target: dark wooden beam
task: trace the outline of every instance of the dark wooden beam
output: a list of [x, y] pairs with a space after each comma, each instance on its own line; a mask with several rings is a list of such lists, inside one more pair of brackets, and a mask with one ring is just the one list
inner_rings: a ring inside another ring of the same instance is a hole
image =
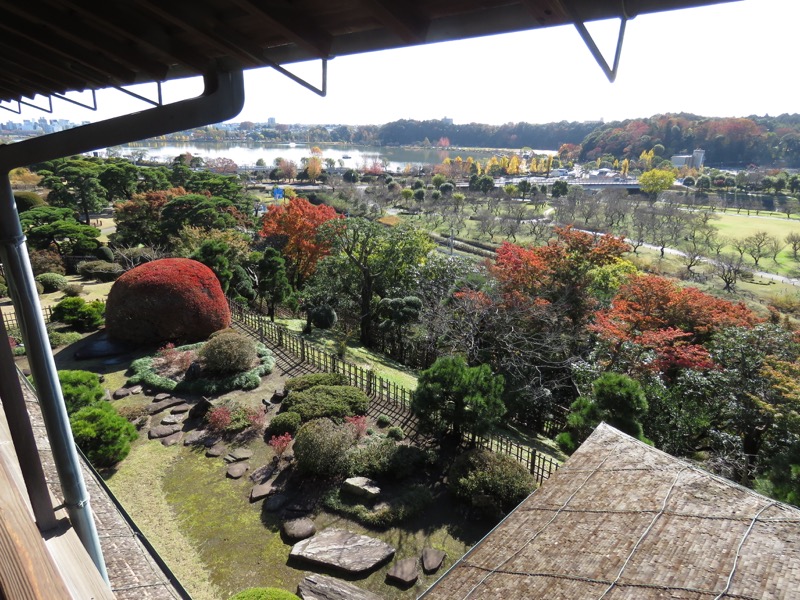
[[417, 13], [411, 5], [403, 5], [385, 0], [360, 0], [363, 5], [385, 26], [406, 43], [419, 44], [425, 41], [430, 23], [423, 17]]

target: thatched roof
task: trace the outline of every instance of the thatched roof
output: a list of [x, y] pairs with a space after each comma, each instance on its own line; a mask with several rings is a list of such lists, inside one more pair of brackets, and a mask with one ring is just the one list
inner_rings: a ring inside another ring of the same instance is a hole
[[641, 443], [603, 423], [565, 464], [422, 596], [427, 600], [548, 598], [553, 599], [642, 599], [787, 598], [800, 596], [800, 510], [772, 500]]

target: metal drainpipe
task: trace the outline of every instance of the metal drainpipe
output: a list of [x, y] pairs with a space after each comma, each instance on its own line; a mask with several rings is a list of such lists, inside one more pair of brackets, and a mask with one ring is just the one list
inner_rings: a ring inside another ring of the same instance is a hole
[[103, 578], [108, 582], [108, 577], [61, 390], [29, 259], [10, 184], [9, 172], [14, 168], [44, 161], [219, 122], [232, 118], [241, 111], [244, 100], [243, 75], [241, 69], [228, 72], [215, 72], [204, 77], [205, 91], [199, 97], [0, 147], [0, 252], [11, 297], [23, 337], [64, 497], [64, 503], [76, 532]]

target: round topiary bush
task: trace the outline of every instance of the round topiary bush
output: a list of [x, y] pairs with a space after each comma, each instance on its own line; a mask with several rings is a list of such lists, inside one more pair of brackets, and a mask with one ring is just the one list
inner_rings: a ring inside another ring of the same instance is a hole
[[110, 466], [124, 459], [130, 451], [130, 443], [138, 437], [135, 427], [123, 417], [119, 415], [111, 405], [106, 402], [99, 402], [80, 409], [70, 417], [70, 421], [75, 441], [93, 465], [100, 467]]
[[298, 596], [290, 592], [277, 588], [250, 588], [240, 592], [229, 598], [229, 600], [300, 600]]
[[123, 274], [113, 285], [108, 296], [106, 315], [106, 329], [112, 338], [140, 344], [160, 343], [168, 341], [180, 341], [189, 342], [205, 340], [214, 332], [230, 326], [230, 312], [218, 279], [208, 267], [192, 259], [170, 258], [145, 263]]
[[42, 284], [45, 293], [57, 292], [63, 290], [69, 283], [65, 276], [57, 273], [43, 273], [35, 277], [35, 281]]
[[204, 372], [214, 375], [226, 375], [250, 370], [258, 360], [254, 341], [246, 336], [234, 332], [213, 337], [204, 345], [198, 353], [198, 357], [203, 368]]
[[270, 421], [269, 429], [271, 434], [279, 436], [288, 433], [294, 436], [301, 425], [301, 417], [297, 412], [288, 411], [277, 415]]

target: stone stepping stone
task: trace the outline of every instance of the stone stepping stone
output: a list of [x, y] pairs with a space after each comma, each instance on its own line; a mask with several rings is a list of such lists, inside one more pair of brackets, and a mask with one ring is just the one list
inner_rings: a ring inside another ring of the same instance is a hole
[[216, 444], [208, 449], [206, 452], [206, 457], [217, 457], [221, 456], [227, 452], [227, 448], [221, 444]]
[[153, 415], [166, 409], [183, 403], [184, 401], [179, 398], [173, 398], [171, 397], [164, 400], [157, 402], [151, 403], [148, 408], [148, 414]]
[[232, 464], [227, 468], [227, 477], [234, 479], [238, 479], [242, 477], [250, 468], [248, 463], [240, 462]]
[[162, 393], [164, 392], [157, 394], [154, 398], [154, 402], [158, 402], [172, 398], [172, 394], [168, 393]]
[[173, 425], [161, 425], [151, 428], [148, 433], [149, 439], [158, 439], [166, 437], [178, 432], [182, 429], [182, 424], [175, 424]]
[[381, 491], [376, 482], [366, 477], [351, 477], [353, 478], [346, 479], [342, 486], [342, 490], [353, 495], [365, 498], [368, 500], [374, 500], [380, 495]]
[[423, 570], [428, 574], [436, 572], [441, 566], [446, 555], [447, 554], [443, 551], [431, 548], [424, 548], [422, 552], [422, 560]]
[[286, 494], [281, 493], [277, 493], [269, 496], [265, 501], [262, 508], [268, 512], [275, 512], [279, 510], [288, 502], [289, 498]]
[[229, 453], [224, 460], [229, 463], [231, 463], [248, 459], [252, 457], [254, 453], [252, 450], [245, 448], [237, 448]]
[[302, 540], [309, 538], [317, 532], [317, 527], [311, 519], [303, 518], [301, 519], [293, 519], [290, 521], [284, 521], [283, 526], [283, 532], [285, 536], [291, 540]]
[[124, 387], [118, 389], [113, 392], [112, 397], [115, 399], [119, 399], [124, 398], [130, 395], [131, 393], [129, 389]]
[[162, 425], [171, 425], [178, 424], [182, 423], [186, 418], [182, 415], [170, 414], [162, 419], [161, 422]]
[[258, 468], [251, 473], [250, 478], [254, 483], [260, 484], [264, 483], [273, 476], [276, 470], [276, 466], [272, 464], [268, 464]]
[[[250, 496], [250, 503], [255, 502], [264, 498], [272, 494], [275, 490], [273, 481], [267, 481], [267, 482], [254, 486], [251, 491]], [[234, 464], [240, 464], [239, 462]]]
[[188, 413], [191, 408], [190, 404], [184, 403], [171, 408], [170, 414], [183, 414]]
[[418, 562], [416, 558], [408, 558], [397, 561], [387, 573], [387, 579], [389, 580], [398, 582], [404, 585], [409, 586], [417, 580], [419, 576], [418, 567]]
[[207, 432], [204, 430], [193, 430], [188, 433], [184, 439], [184, 445], [187, 446], [198, 444], [198, 443], [202, 443]]
[[302, 600], [381, 600], [381, 597], [357, 587], [347, 582], [328, 576], [317, 574], [311, 574], [304, 578], [298, 586], [298, 594]]
[[160, 439], [162, 445], [169, 447], [178, 443], [182, 437], [183, 433], [180, 431], [177, 432], [167, 436]]
[[130, 388], [129, 389], [130, 394], [137, 395], [142, 393], [143, 389], [141, 385], [135, 385]]
[[312, 563], [338, 569], [350, 573], [363, 573], [390, 559], [395, 554], [395, 549], [381, 540], [339, 529], [328, 529], [318, 534], [295, 544], [290, 553], [290, 557], [302, 559]]

